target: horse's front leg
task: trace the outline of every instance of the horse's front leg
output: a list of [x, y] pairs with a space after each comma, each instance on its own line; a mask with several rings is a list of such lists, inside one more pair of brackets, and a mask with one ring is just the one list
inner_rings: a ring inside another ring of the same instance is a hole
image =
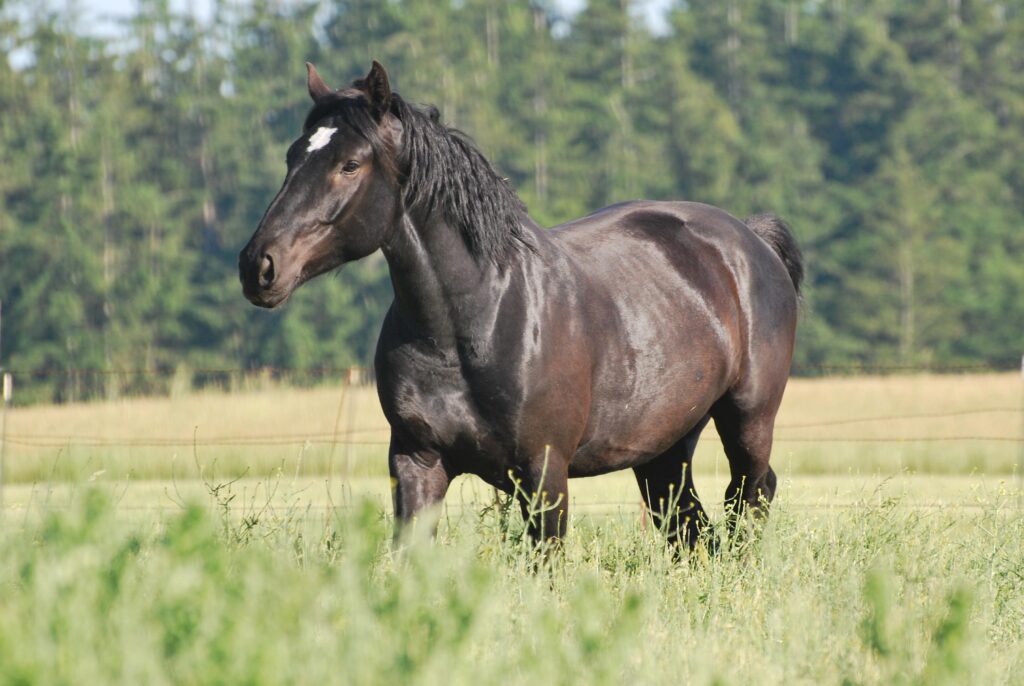
[[[400, 536], [404, 528], [414, 521], [418, 513], [425, 509], [438, 504], [443, 500], [453, 476], [446, 468], [440, 455], [435, 451], [420, 449], [413, 449], [405, 446], [393, 436], [389, 450], [389, 466], [396, 523], [395, 532], [396, 539]], [[432, 525], [432, 535], [436, 535], [437, 525], [436, 519]]]

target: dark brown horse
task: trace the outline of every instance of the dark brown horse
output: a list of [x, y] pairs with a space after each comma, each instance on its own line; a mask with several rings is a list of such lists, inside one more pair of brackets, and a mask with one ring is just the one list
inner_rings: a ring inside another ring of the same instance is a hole
[[301, 136], [288, 149], [286, 181], [240, 256], [240, 276], [247, 299], [268, 309], [283, 303], [302, 282], [380, 249], [388, 261], [395, 297], [382, 326], [375, 361], [380, 400], [392, 430], [389, 458], [397, 520], [404, 522], [443, 499], [453, 477], [468, 472], [507, 492], [518, 492], [525, 512], [537, 505], [529, 530], [538, 539], [563, 536], [567, 523], [568, 479], [632, 468], [654, 519], [674, 540], [694, 545], [707, 519], [694, 490], [689, 467], [701, 429], [713, 418], [730, 463], [731, 479], [725, 498], [735, 511], [763, 507], [773, 498], [777, 479], [769, 465], [774, 423], [791, 366], [802, 267], [799, 249], [783, 222], [767, 214], [741, 221], [717, 208], [697, 203], [637, 201], [615, 205], [547, 231], [532, 221], [514, 192], [466, 137], [440, 124], [436, 109], [413, 107], [391, 90], [385, 70], [376, 61], [368, 75], [344, 90], [332, 91], [309, 64], [308, 89], [314, 103]]

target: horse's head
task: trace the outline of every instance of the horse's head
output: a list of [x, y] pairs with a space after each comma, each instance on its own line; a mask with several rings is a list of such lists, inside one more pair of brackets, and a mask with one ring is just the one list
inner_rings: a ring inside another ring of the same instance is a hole
[[347, 262], [364, 257], [380, 247], [399, 212], [398, 175], [394, 165], [394, 152], [401, 136], [401, 122], [391, 114], [392, 94], [385, 69], [375, 61], [367, 77], [338, 92], [327, 87], [313, 66], [307, 63], [309, 93], [315, 104], [305, 122], [303, 133], [287, 150], [287, 172], [283, 185], [239, 258], [239, 271], [245, 297], [258, 306], [272, 308], [283, 302], [300, 284]]

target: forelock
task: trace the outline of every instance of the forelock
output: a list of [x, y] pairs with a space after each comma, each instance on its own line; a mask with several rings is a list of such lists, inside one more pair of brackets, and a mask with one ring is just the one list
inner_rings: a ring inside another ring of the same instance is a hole
[[326, 121], [342, 124], [369, 143], [377, 163], [382, 165], [392, 176], [397, 173], [395, 166], [395, 152], [387, 139], [382, 135], [379, 122], [374, 118], [364, 93], [356, 88], [349, 88], [326, 95], [318, 99], [306, 117], [302, 132], [307, 133], [319, 125], [326, 125]]
[[367, 136], [369, 131], [376, 128], [376, 123], [371, 114], [365, 97], [360, 91], [353, 89], [346, 89], [328, 95], [318, 99], [305, 119], [303, 129], [306, 133], [319, 122], [328, 117], [339, 117], [347, 125], [361, 135]]

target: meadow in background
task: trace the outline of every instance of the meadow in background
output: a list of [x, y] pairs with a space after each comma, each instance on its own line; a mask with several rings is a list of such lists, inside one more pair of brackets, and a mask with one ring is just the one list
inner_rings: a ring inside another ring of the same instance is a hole
[[[195, 478], [200, 468], [223, 477], [260, 477], [282, 472], [301, 476], [366, 477], [387, 475], [386, 453], [389, 431], [373, 386], [354, 385], [296, 388], [260, 375], [235, 382], [233, 389], [192, 391], [184, 384], [168, 397], [125, 397], [118, 400], [11, 408], [7, 417], [7, 483], [86, 478], [100, 471], [105, 480]], [[865, 376], [790, 380], [777, 422], [772, 464], [783, 475], [868, 475], [893, 473], [1011, 475], [1018, 469], [1024, 391], [1019, 373], [950, 375]], [[703, 434], [694, 463], [696, 473], [728, 471], [716, 432], [710, 427]]]

